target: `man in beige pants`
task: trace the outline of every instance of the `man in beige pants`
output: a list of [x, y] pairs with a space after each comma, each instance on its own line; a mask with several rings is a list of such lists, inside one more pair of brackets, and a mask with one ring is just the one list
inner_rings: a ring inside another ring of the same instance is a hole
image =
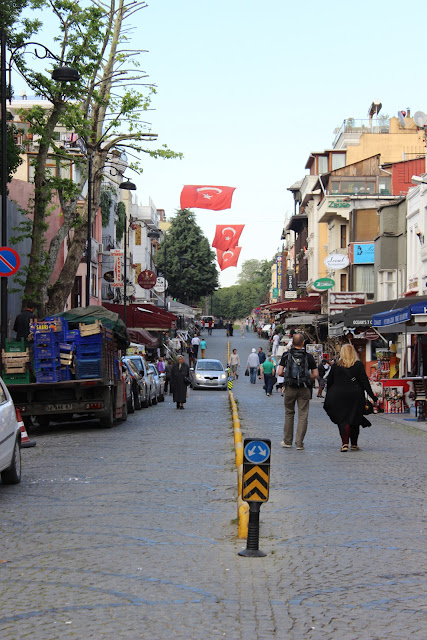
[[284, 439], [281, 443], [281, 447], [292, 448], [294, 429], [295, 405], [298, 404], [298, 423], [295, 440], [297, 450], [304, 450], [304, 438], [307, 430], [309, 406], [314, 380], [318, 377], [318, 370], [313, 356], [305, 351], [303, 334], [296, 333], [293, 337], [292, 345], [288, 352], [284, 353], [277, 370], [277, 376], [284, 376], [285, 391], [284, 396], [285, 412]]

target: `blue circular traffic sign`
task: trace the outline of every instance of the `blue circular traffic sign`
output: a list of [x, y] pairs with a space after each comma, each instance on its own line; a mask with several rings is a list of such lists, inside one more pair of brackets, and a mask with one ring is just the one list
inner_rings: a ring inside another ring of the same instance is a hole
[[266, 461], [270, 456], [270, 447], [266, 442], [253, 440], [246, 445], [244, 449], [244, 456], [249, 462], [256, 463], [260, 464]]
[[13, 275], [18, 271], [20, 264], [20, 259], [19, 255], [13, 248], [9, 247], [0, 247], [0, 277], [5, 277]]

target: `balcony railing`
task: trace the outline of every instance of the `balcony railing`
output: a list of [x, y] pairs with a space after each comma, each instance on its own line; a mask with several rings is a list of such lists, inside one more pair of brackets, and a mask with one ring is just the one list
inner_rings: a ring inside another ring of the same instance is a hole
[[342, 125], [334, 131], [335, 137], [333, 144], [334, 149], [341, 135], [346, 133], [353, 134], [373, 133], [378, 134], [389, 133], [390, 129], [389, 118], [371, 120], [367, 119], [356, 119], [350, 118], [343, 121]]

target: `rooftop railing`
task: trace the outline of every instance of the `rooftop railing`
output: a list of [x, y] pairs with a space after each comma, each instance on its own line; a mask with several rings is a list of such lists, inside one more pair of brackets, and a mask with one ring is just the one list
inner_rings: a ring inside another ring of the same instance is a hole
[[390, 132], [390, 123], [388, 118], [371, 120], [367, 119], [357, 119], [349, 118], [344, 120], [341, 126], [334, 131], [335, 135], [333, 146], [334, 149], [340, 137], [340, 136], [346, 133], [353, 134], [373, 133], [377, 134], [388, 133]]

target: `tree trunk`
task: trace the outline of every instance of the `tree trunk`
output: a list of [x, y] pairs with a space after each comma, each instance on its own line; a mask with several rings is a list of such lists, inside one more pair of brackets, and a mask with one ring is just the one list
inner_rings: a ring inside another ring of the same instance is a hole
[[[73, 287], [77, 271], [85, 249], [87, 232], [86, 225], [83, 223], [80, 227], [75, 230], [73, 241], [70, 247], [64, 266], [58, 279], [49, 290], [49, 300], [46, 306], [46, 315], [53, 315], [63, 311], [71, 291]], [[90, 251], [90, 247], [87, 249]]]

